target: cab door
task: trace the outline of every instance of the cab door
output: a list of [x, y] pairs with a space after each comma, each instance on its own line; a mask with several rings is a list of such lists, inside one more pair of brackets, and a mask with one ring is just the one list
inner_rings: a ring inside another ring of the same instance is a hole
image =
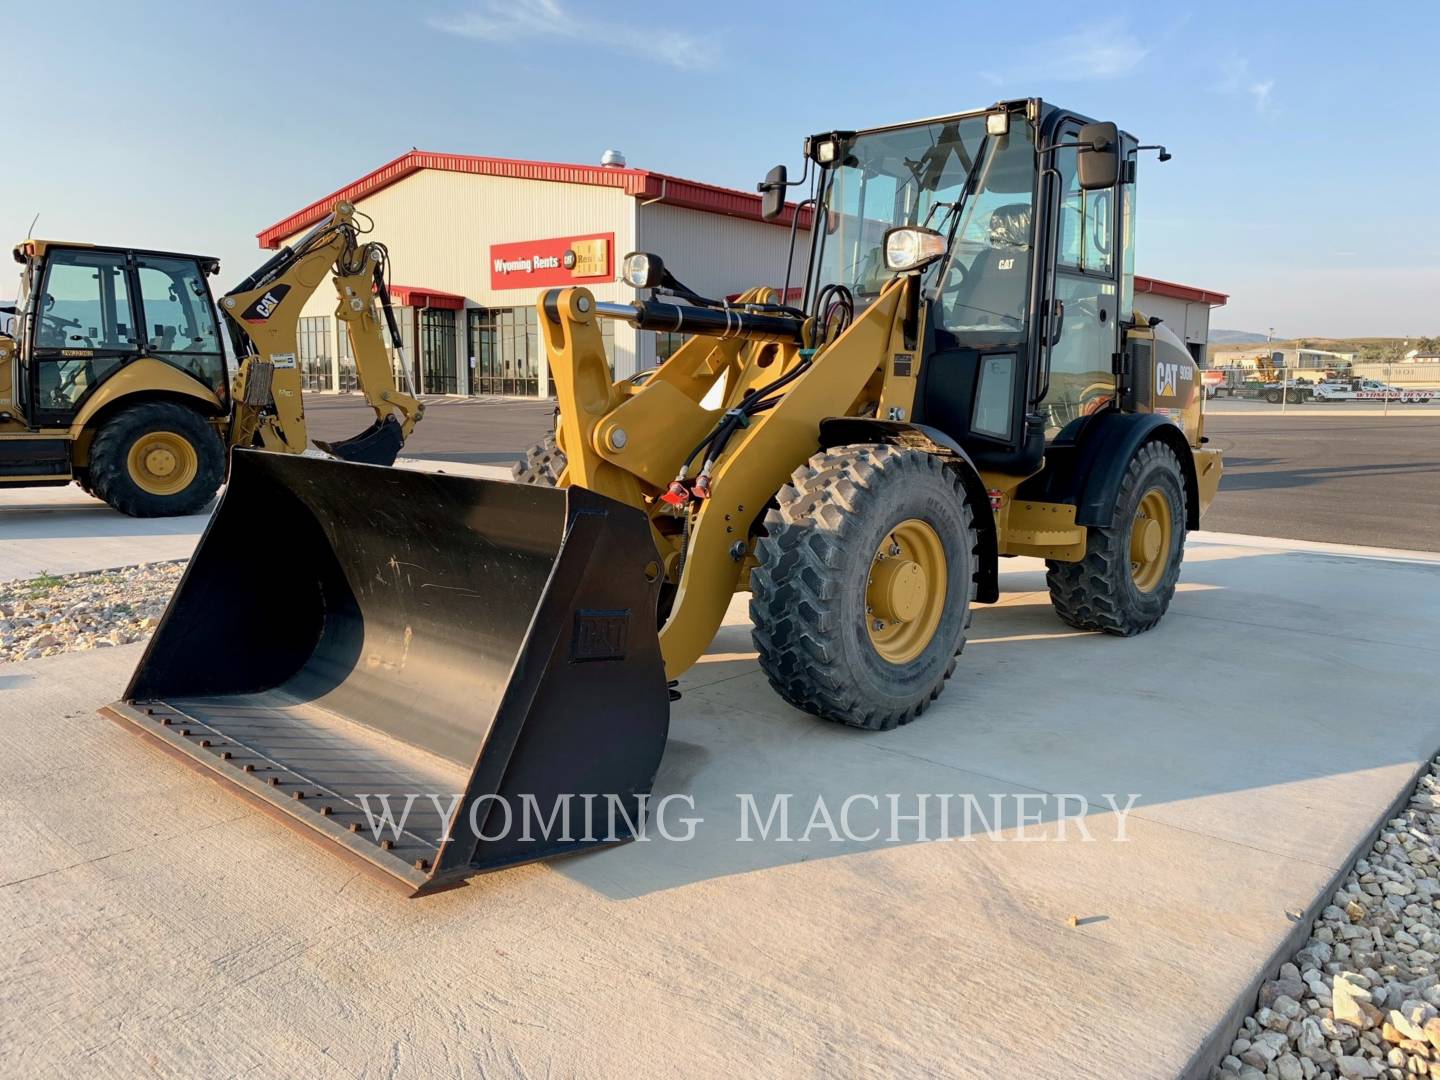
[[[1120, 303], [1121, 244], [1119, 184], [1109, 189], [1082, 191], [1079, 180], [1076, 147], [1064, 147], [1053, 152], [1058, 182], [1052, 185], [1051, 207], [1053, 264], [1050, 297], [1064, 308], [1059, 333], [1047, 344], [1049, 384], [1041, 403], [1048, 440], [1074, 420], [1106, 407], [1116, 396], [1115, 362], [1122, 313]], [[1052, 137], [1057, 144], [1077, 142], [1081, 122], [1071, 117], [1060, 124]]]
[[34, 295], [33, 346], [30, 352], [29, 384], [33, 425], [41, 427], [67, 426], [86, 397], [105, 379], [139, 355], [140, 337], [129, 269], [129, 259], [124, 253], [80, 248], [52, 248], [47, 254], [44, 277]]

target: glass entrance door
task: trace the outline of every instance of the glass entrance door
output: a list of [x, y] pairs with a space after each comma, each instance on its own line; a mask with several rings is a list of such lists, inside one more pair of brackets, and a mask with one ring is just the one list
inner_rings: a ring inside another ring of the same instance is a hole
[[456, 360], [456, 323], [454, 310], [429, 309], [420, 311], [422, 390], [428, 394], [458, 394], [458, 370]]

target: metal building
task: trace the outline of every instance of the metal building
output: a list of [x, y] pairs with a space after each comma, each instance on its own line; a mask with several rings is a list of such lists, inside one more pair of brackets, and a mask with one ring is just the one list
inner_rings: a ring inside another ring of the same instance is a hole
[[[428, 394], [548, 396], [546, 356], [539, 342], [534, 303], [541, 288], [573, 284], [588, 286], [600, 300], [629, 301], [635, 292], [617, 281], [620, 259], [632, 249], [659, 252], [681, 280], [704, 295], [721, 296], [784, 279], [794, 208], [772, 224], [760, 220], [760, 196], [626, 166], [618, 153], [608, 152], [603, 165], [588, 166], [411, 151], [347, 186], [303, 208], [257, 234], [262, 247], [276, 249], [299, 238], [341, 198], [375, 219], [374, 237], [389, 248], [394, 301], [417, 389]], [[300, 359], [308, 390], [346, 390], [356, 386], [347, 334], [337, 331], [334, 291], [322, 285], [307, 304], [301, 324]], [[679, 343], [605, 319], [602, 325], [617, 377], [632, 374], [661, 360]], [[808, 234], [801, 228], [795, 251], [808, 250]]]
[[1198, 364], [1203, 364], [1209, 335], [1211, 309], [1226, 304], [1229, 298], [1228, 294], [1192, 286], [1137, 276], [1135, 284], [1135, 307], [1147, 317], [1158, 317], [1184, 341]]

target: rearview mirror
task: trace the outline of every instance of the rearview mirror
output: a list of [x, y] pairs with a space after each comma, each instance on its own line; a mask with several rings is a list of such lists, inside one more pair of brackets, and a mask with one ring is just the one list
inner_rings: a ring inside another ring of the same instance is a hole
[[1084, 124], [1079, 133], [1078, 170], [1081, 189], [1086, 191], [1113, 188], [1118, 177], [1120, 160], [1118, 128], [1114, 122]]
[[782, 164], [771, 169], [762, 183], [756, 187], [762, 195], [762, 220], [773, 221], [783, 213], [788, 175], [786, 166]]

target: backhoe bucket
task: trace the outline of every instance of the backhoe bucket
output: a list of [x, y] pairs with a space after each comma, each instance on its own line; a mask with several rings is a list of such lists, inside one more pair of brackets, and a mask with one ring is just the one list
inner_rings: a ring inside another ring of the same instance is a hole
[[358, 434], [349, 438], [332, 442], [313, 440], [319, 449], [341, 460], [366, 464], [388, 466], [393, 465], [404, 443], [404, 436], [401, 424], [391, 416], [373, 423]]
[[667, 738], [669, 698], [656, 628], [659, 570], [645, 515], [584, 488], [556, 489], [243, 450], [235, 451], [230, 483], [125, 694], [103, 711], [337, 852], [415, 894], [458, 884], [476, 872], [630, 839], [643, 827], [645, 805]]

